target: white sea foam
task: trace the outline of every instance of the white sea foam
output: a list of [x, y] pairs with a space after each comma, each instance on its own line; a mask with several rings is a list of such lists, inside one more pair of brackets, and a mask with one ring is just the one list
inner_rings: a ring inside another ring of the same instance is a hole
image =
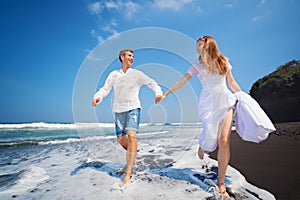
[[[43, 145], [60, 144], [72, 143], [79, 142], [98, 141], [103, 140], [107, 140], [116, 138], [116, 136], [114, 135], [108, 135], [106, 136], [94, 136], [78, 138], [72, 138], [61, 140], [54, 140], [48, 141], [38, 142], [38, 145]], [[143, 137], [148, 136], [160, 134], [167, 133], [167, 131], [160, 131], [158, 132], [152, 132], [142, 133], [142, 135]]]
[[[116, 124], [112, 123], [51, 123], [39, 122], [35, 122], [34, 123], [30, 123], [10, 124], [0, 124], [0, 129], [26, 129], [24, 128], [33, 129], [38, 128], [57, 129], [75, 129], [98, 128], [114, 128]], [[141, 123], [140, 126], [156, 125], [157, 124]]]
[[12, 186], [6, 190], [0, 192], [0, 196], [3, 196], [4, 197], [10, 194], [17, 195], [21, 194], [27, 191], [29, 191], [33, 189], [40, 183], [41, 183], [46, 180], [50, 178], [49, 177], [44, 169], [36, 166], [30, 166], [20, 175], [19, 180], [17, 180]]
[[73, 124], [68, 124], [54, 123], [36, 122], [35, 123], [31, 123], [13, 124], [0, 124], [0, 129], [17, 129], [34, 128], [43, 128], [60, 129], [74, 129], [76, 126]]
[[[36, 122], [32, 122], [34, 123], [30, 123], [10, 124], [0, 124], [0, 129], [39, 129], [37, 128], [44, 129], [79, 129], [100, 128], [114, 128], [116, 124], [112, 123], [56, 123]], [[198, 123], [142, 123], [141, 122], [140, 127], [153, 126], [201, 126], [201, 123], [197, 124]]]
[[78, 138], [73, 138], [62, 140], [56, 140], [41, 142], [37, 143], [40, 145], [43, 145], [58, 144], [72, 143], [77, 142], [84, 142], [93, 141], [109, 139], [115, 138], [115, 136], [90, 136], [92, 137]]
[[36, 122], [35, 123], [31, 123], [11, 124], [0, 124], [0, 129], [35, 129], [39, 128], [44, 129], [77, 129], [96, 128], [113, 128], [115, 124], [111, 123], [64, 123], [50, 123], [40, 122]]

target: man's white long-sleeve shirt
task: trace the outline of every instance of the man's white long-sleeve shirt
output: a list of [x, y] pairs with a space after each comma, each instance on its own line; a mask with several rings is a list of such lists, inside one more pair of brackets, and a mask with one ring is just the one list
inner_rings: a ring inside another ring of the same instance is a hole
[[112, 71], [108, 76], [103, 87], [94, 95], [94, 98], [100, 98], [101, 100], [108, 95], [112, 88], [114, 89], [113, 112], [118, 113], [124, 112], [142, 107], [139, 99], [139, 92], [142, 85], [146, 85], [148, 87], [154, 92], [156, 96], [158, 95], [162, 95], [162, 91], [160, 87], [154, 80], [150, 78], [141, 71], [134, 69], [130, 68], [124, 73], [122, 69]]

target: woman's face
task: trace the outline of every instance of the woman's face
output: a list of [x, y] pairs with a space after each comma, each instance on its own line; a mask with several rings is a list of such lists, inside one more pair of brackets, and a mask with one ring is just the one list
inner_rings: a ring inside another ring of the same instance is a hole
[[199, 56], [200, 56], [204, 45], [204, 41], [203, 40], [199, 40], [197, 43], [196, 48]]

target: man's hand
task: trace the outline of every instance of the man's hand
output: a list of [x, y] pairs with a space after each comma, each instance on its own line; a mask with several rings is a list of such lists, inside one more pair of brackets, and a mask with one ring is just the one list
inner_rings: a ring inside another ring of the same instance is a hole
[[92, 106], [96, 107], [97, 105], [101, 100], [100, 98], [95, 98], [97, 99], [93, 99], [92, 104]]
[[162, 95], [158, 95], [157, 97], [156, 95], [155, 102], [155, 103], [159, 103], [160, 102], [164, 99]]

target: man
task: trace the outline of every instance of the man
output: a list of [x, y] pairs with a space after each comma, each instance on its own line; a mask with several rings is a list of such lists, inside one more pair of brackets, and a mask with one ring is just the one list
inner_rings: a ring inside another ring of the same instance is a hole
[[147, 76], [141, 71], [131, 68], [134, 60], [134, 52], [130, 49], [122, 49], [119, 54], [119, 59], [122, 64], [122, 69], [112, 71], [108, 76], [103, 87], [95, 94], [92, 102], [92, 106], [95, 106], [102, 101], [103, 98], [108, 95], [112, 88], [114, 88], [113, 110], [115, 117], [115, 122], [117, 141], [126, 151], [126, 160], [125, 175], [123, 180], [123, 184], [126, 184], [130, 179], [132, 172], [132, 168], [135, 162], [137, 150], [137, 142], [136, 138], [139, 127], [141, 106], [139, 98], [139, 91], [141, 86], [144, 85], [148, 86], [156, 95], [155, 102], [157, 103], [162, 100], [162, 91], [159, 85], [152, 79]]

